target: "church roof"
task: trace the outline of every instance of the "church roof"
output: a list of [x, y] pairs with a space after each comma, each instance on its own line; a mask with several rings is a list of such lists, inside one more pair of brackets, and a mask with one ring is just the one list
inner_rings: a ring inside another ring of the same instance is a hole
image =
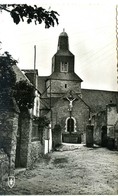
[[13, 65], [12, 67], [14, 72], [16, 75], [16, 82], [23, 81], [27, 81], [31, 86], [32, 84], [29, 79], [25, 76], [25, 73], [24, 75], [20, 69], [19, 69], [17, 65]]
[[46, 90], [46, 80], [50, 77], [46, 76], [38, 76], [38, 90], [39, 90], [41, 94], [45, 92]]
[[76, 73], [72, 72], [68, 73], [64, 72], [65, 73], [60, 72], [62, 73], [58, 72], [53, 72], [49, 77], [49, 79], [60, 80], [64, 80], [77, 81], [82, 82], [82, 80]]
[[88, 104], [92, 111], [93, 112], [99, 112], [106, 109], [106, 105], [112, 103], [117, 104], [118, 102], [118, 92], [116, 91], [109, 91], [99, 90], [85, 89], [81, 89], [82, 95], [82, 99]]
[[61, 32], [59, 36], [67, 36], [68, 38], [68, 34], [64, 31], [62, 33]]
[[75, 56], [68, 50], [58, 50], [56, 54], [54, 55], [59, 56]]

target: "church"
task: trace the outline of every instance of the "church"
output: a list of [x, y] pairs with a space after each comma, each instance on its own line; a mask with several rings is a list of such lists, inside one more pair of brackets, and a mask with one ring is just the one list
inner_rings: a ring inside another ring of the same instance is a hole
[[[101, 112], [102, 111], [106, 111], [106, 106], [110, 104], [114, 104], [117, 108], [118, 92], [112, 91], [97, 90], [87, 89], [82, 89], [80, 84], [84, 81], [75, 73], [75, 67], [74, 63], [75, 61], [75, 57], [69, 49], [69, 38], [67, 33], [64, 31], [59, 35], [58, 42], [57, 51], [52, 58], [52, 72], [50, 76], [37, 76], [38, 87], [41, 94], [40, 115], [44, 115], [50, 119], [52, 126], [52, 130], [58, 124], [61, 128], [61, 141], [71, 143], [80, 143], [85, 141], [85, 137], [86, 127], [90, 122], [93, 116]], [[107, 121], [103, 121], [102, 126], [107, 126]], [[98, 128], [101, 129], [101, 127]]]
[[[62, 144], [62, 142], [69, 143], [82, 143], [91, 145], [96, 144], [114, 149], [114, 147], [118, 149], [118, 92], [116, 91], [94, 90], [81, 88], [81, 84], [83, 81], [75, 72], [75, 64], [74, 66], [75, 56], [69, 51], [69, 38], [66, 32], [64, 31], [59, 35], [58, 42], [57, 51], [52, 58], [52, 73], [48, 76], [39, 76], [37, 69], [21, 70], [14, 64], [8, 73], [12, 70], [12, 74], [9, 75], [11, 80], [15, 73], [16, 78], [13, 83], [9, 83], [9, 77], [5, 82], [3, 77], [3, 84], [6, 84], [5, 88], [1, 88], [0, 111], [0, 146], [1, 152], [7, 155], [10, 172], [14, 172], [14, 167], [30, 167], [34, 162], [40, 158], [40, 156], [48, 153], [58, 145]], [[5, 61], [6, 57], [2, 56], [2, 65], [9, 66], [9, 62]], [[6, 85], [7, 80], [9, 84]], [[13, 94], [14, 91], [17, 95]], [[16, 88], [14, 90], [14, 84]], [[41, 119], [43, 120], [41, 125]]]

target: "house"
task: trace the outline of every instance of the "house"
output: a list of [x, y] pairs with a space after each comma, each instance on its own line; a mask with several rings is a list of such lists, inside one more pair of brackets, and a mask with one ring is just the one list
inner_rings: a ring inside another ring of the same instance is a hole
[[[0, 80], [4, 84], [8, 84], [9, 85], [0, 89], [0, 149], [2, 149], [7, 156], [9, 161], [9, 175], [13, 174], [15, 168], [22, 167], [31, 167], [34, 162], [38, 159], [44, 154], [48, 153], [52, 148], [51, 129], [50, 125], [46, 128], [39, 129], [40, 107], [40, 93], [37, 88], [37, 82], [36, 78], [38, 73], [34, 70], [34, 78], [33, 76], [34, 81], [31, 83], [27, 76], [19, 69], [17, 65], [13, 65], [9, 70], [9, 63], [7, 64], [5, 60], [5, 67], [8, 66], [8, 75], [11, 77], [6, 77], [6, 82], [4, 83], [4, 78]], [[46, 138], [46, 132], [50, 137], [51, 138]], [[7, 57], [1, 57], [3, 60]], [[1, 68], [4, 68], [4, 65], [1, 65]], [[2, 78], [2, 73], [1, 76]], [[13, 80], [12, 78], [13, 75]]]

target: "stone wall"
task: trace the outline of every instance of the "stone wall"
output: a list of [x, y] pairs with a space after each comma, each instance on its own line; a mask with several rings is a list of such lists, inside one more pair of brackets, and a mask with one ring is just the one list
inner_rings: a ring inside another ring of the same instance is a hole
[[18, 127], [18, 113], [16, 113], [13, 111], [0, 111], [0, 148], [3, 148], [6, 154], [8, 155], [10, 167], [9, 173], [11, 174], [14, 173], [15, 163], [16, 147], [16, 139]]
[[108, 105], [107, 106], [107, 136], [112, 138], [113, 136], [112, 135], [112, 131], [110, 131], [111, 129], [110, 128], [114, 126], [118, 119], [118, 117], [117, 108], [115, 104], [110, 104]]
[[42, 154], [42, 146], [41, 141], [33, 141], [32, 143], [31, 141], [30, 148], [30, 152], [29, 157], [30, 155], [30, 161], [29, 165], [32, 166], [36, 161], [40, 160], [40, 158]]
[[[33, 123], [36, 123], [28, 111], [23, 111], [25, 112], [21, 112], [19, 118], [19, 131], [20, 137], [19, 135], [20, 140], [19, 143], [21, 144], [16, 146], [19, 148], [17, 155], [17, 159], [20, 159], [16, 162], [18, 163], [18, 167], [30, 167], [32, 166], [34, 162], [38, 161], [42, 155], [48, 153], [52, 148], [52, 140], [51, 129], [50, 127], [45, 129], [41, 131], [40, 135], [35, 138], [34, 139], [32, 132], [34, 128], [35, 130], [35, 125], [33, 128]], [[18, 145], [18, 140], [17, 143]]]
[[102, 130], [104, 126], [107, 126], [107, 124], [106, 111], [102, 111], [93, 116], [91, 120], [91, 124], [94, 125], [93, 137], [95, 145], [96, 144], [101, 145], [102, 137]]
[[23, 112], [20, 114], [19, 123], [20, 141], [20, 146], [19, 161], [20, 162], [19, 165], [21, 167], [31, 167], [35, 161], [37, 161], [42, 153], [42, 146], [41, 142], [37, 137], [37, 140], [33, 141], [32, 138], [33, 124], [32, 117], [28, 111], [24, 112]]
[[9, 171], [9, 160], [7, 155], [2, 148], [1, 150], [0, 148], [0, 181], [2, 185], [3, 180], [8, 177]]
[[[28, 111], [24, 112], [21, 112], [19, 116], [19, 141], [17, 139], [17, 148], [19, 148], [17, 155], [17, 159], [19, 159], [18, 161], [19, 163], [18, 162], [18, 167], [27, 167], [30, 161], [30, 148], [29, 146], [31, 142], [31, 138], [32, 124], [32, 120], [29, 113], [28, 112]], [[19, 143], [19, 146], [18, 144]]]
[[81, 83], [80, 83], [77, 81], [73, 81], [69, 80], [71, 81], [65, 80], [51, 80], [51, 84], [49, 79], [46, 84], [47, 87], [49, 87], [47, 90], [47, 96], [50, 97], [50, 83], [51, 85], [51, 96], [53, 97], [57, 97], [61, 96], [68, 91], [70, 90], [68, 89], [74, 89], [75, 92], [79, 94], [81, 93]]

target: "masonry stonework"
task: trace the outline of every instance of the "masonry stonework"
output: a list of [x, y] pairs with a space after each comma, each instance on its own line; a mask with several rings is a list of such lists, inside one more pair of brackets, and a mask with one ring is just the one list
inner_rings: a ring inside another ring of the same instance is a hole
[[63, 80], [56, 80], [52, 79], [47, 81], [47, 85], [46, 86], [48, 87], [47, 92], [47, 96], [50, 97], [50, 92], [51, 94], [51, 96], [55, 97], [59, 97], [66, 93], [67, 92], [71, 89], [75, 89], [74, 90], [77, 94], [81, 94], [81, 83], [78, 83], [78, 81], [70, 80], [65, 80], [67, 79]]
[[111, 104], [107, 105], [107, 136], [109, 137], [113, 137], [112, 134], [112, 132], [110, 132], [110, 128], [114, 126], [117, 121], [118, 117], [117, 108], [115, 104]]
[[102, 132], [104, 131], [104, 127], [108, 126], [107, 125], [107, 122], [106, 111], [102, 111], [100, 112], [95, 115], [94, 114], [91, 120], [91, 124], [94, 125], [94, 129], [93, 133], [94, 143], [100, 145], [101, 145], [102, 141]]
[[[71, 135], [76, 144], [78, 142], [78, 138], [81, 136], [80, 141], [83, 137], [82, 136], [84, 135], [86, 130], [86, 126], [88, 122], [89, 116], [90, 110], [89, 112], [89, 107], [82, 101], [80, 97], [78, 97], [78, 99], [73, 102], [73, 108], [71, 113], [71, 117], [72, 119], [73, 117], [75, 125], [74, 123], [75, 130]], [[59, 124], [61, 127], [63, 138], [63, 136], [67, 138], [69, 135], [69, 133], [67, 131], [67, 119], [71, 118], [70, 117], [69, 107], [69, 103], [68, 100], [63, 97], [62, 97], [58, 100], [59, 101], [55, 103], [54, 107], [52, 107], [52, 112], [53, 126], [53, 130], [56, 124]], [[61, 142], [59, 141], [58, 141], [59, 143]], [[57, 140], [58, 136], [56, 139]], [[50, 117], [50, 114], [49, 115]], [[57, 141], [56, 142], [57, 144]]]
[[18, 126], [18, 113], [16, 113], [13, 111], [1, 111], [0, 114], [0, 136], [1, 134], [0, 141], [0, 148], [3, 148], [5, 152], [8, 156], [9, 160], [9, 164], [10, 168], [9, 172], [12, 173], [14, 172], [15, 164], [16, 147], [17, 136]]
[[9, 160], [7, 155], [2, 148], [0, 151], [0, 178], [1, 186], [3, 181], [3, 180], [7, 178], [9, 173]]
[[19, 118], [19, 136], [20, 142], [19, 140], [20, 146], [19, 145], [20, 150], [19, 148], [19, 153], [17, 158], [19, 159], [19, 165], [22, 167], [28, 167], [30, 164], [30, 148], [31, 138], [32, 124], [32, 120], [29, 113], [28, 112], [28, 111], [24, 112], [21, 112]]

